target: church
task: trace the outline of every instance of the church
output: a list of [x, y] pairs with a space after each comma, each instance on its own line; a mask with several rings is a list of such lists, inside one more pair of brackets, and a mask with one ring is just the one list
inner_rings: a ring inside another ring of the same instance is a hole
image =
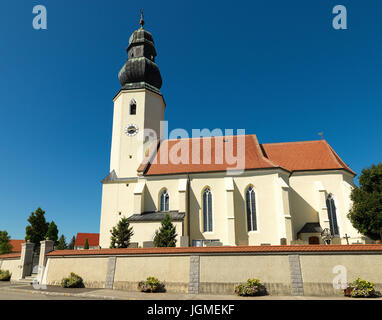
[[205, 135], [201, 137], [165, 139], [164, 129], [165, 101], [161, 93], [162, 80], [159, 68], [155, 61], [157, 55], [152, 34], [145, 29], [142, 15], [139, 28], [131, 35], [127, 49], [127, 61], [119, 73], [121, 88], [114, 98], [114, 108], [110, 168], [110, 172], [103, 181], [100, 233], [100, 248], [110, 248], [110, 230], [125, 216], [135, 232], [130, 242], [137, 247], [153, 247], [153, 238], [166, 214], [170, 215], [177, 232], [177, 246], [203, 246], [220, 245], [227, 246], [250, 245], [311, 244], [323, 243], [321, 235], [324, 230], [330, 237], [333, 244], [364, 243], [365, 239], [353, 228], [347, 216], [351, 204], [350, 195], [356, 174], [337, 154], [325, 140], [277, 143], [261, 143], [256, 135]]

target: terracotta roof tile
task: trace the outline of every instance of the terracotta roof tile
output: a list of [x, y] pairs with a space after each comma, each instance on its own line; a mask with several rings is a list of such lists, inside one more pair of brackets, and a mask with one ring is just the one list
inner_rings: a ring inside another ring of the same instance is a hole
[[10, 243], [12, 246], [12, 252], [21, 252], [21, 246], [24, 242], [25, 244], [25, 240], [15, 240], [11, 239], [10, 242]]
[[[257, 140], [256, 135], [246, 135], [244, 136], [231, 136], [194, 138], [173, 140], [165, 140], [160, 142], [158, 150], [152, 149], [155, 154], [151, 154], [151, 163], [147, 164], [141, 164], [138, 171], [144, 171], [144, 175], [156, 175], [186, 173], [213, 172], [240, 169], [253, 169], [272, 168], [279, 167], [263, 156], [261, 149]], [[238, 153], [245, 152], [245, 161], [241, 167], [237, 168], [236, 163], [225, 156], [226, 150], [233, 151], [233, 157], [236, 157]], [[179, 158], [184, 155], [184, 160], [179, 163], [170, 160]], [[189, 150], [188, 154], [182, 154], [180, 150]], [[241, 147], [241, 141], [243, 142]]]
[[[245, 146], [245, 160], [241, 169], [247, 170], [256, 169], [282, 168], [288, 171], [321, 170], [343, 169], [355, 175], [356, 173], [349, 168], [341, 159], [325, 140], [263, 144], [259, 145], [256, 135], [239, 136], [209, 137], [171, 140], [166, 140], [155, 143], [151, 146], [149, 156], [149, 161], [140, 165], [137, 171], [147, 175], [180, 174], [189, 173], [216, 172], [235, 169], [236, 163], [232, 164], [225, 156], [225, 151], [227, 147], [234, 151], [233, 157], [237, 156], [237, 147], [239, 141], [243, 141]], [[182, 148], [188, 148], [189, 152], [183, 157], [186, 163], [170, 161], [171, 155], [175, 153], [179, 160]], [[215, 161], [215, 155], [224, 155], [222, 163]], [[210, 162], [203, 160], [203, 156], [210, 160]], [[193, 155], [192, 149], [197, 150]]]
[[208, 247], [185, 247], [163, 248], [137, 248], [115, 249], [80, 250], [61, 250], [50, 252], [47, 256], [64, 256], [87, 255], [128, 255], [151, 254], [171, 254], [222, 253], [277, 253], [300, 252], [382, 252], [382, 244], [370, 244], [366, 245], [362, 244], [359, 245], [291, 245], [269, 246], [230, 246]]
[[320, 140], [316, 141], [293, 142], [283, 143], [262, 144], [262, 147], [265, 152], [267, 157], [275, 163], [290, 171], [318, 170], [343, 169], [355, 175], [356, 173], [349, 168], [339, 157], [325, 140]]
[[0, 260], [3, 259], [19, 258], [21, 255], [21, 253], [12, 253], [8, 254], [0, 255]]
[[87, 237], [88, 240], [88, 243], [90, 247], [99, 246], [99, 233], [77, 233], [76, 241], [75, 242], [75, 246], [79, 246], [80, 247], [84, 246]]

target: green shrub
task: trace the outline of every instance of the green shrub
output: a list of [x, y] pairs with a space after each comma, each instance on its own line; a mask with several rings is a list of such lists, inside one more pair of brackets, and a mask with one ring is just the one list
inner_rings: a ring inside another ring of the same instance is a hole
[[358, 297], [375, 297], [376, 295], [375, 289], [374, 287], [374, 283], [358, 278], [354, 282], [350, 284], [348, 288], [344, 290], [345, 296]]
[[65, 288], [82, 288], [84, 287], [83, 280], [81, 277], [72, 272], [68, 278], [63, 278], [61, 284], [62, 287]]
[[145, 280], [147, 281], [140, 281], [138, 284], [138, 290], [140, 290], [142, 292], [164, 292], [165, 290], [165, 284], [159, 281], [157, 278], [153, 277], [149, 277]]
[[267, 292], [265, 286], [257, 279], [248, 279], [246, 283], [244, 284], [240, 284], [235, 286], [235, 293], [240, 296], [258, 296], [267, 295]]
[[10, 281], [12, 274], [8, 271], [10, 270], [0, 270], [0, 281]]

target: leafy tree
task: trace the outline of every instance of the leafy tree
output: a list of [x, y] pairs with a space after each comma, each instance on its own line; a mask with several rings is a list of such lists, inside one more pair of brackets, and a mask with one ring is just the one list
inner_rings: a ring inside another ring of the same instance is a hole
[[382, 217], [382, 162], [377, 165], [372, 165], [371, 167], [363, 169], [359, 179], [359, 187], [355, 187], [352, 191], [351, 198], [353, 202], [353, 206], [348, 215], [348, 217], [354, 227], [361, 233], [374, 240], [381, 239]]
[[73, 236], [68, 246], [69, 251], [70, 250], [74, 250], [75, 244], [75, 240], [76, 240], [75, 236]]
[[29, 241], [35, 244], [35, 250], [38, 250], [41, 241], [45, 240], [48, 229], [49, 223], [46, 221], [45, 216], [45, 211], [44, 211], [39, 207], [36, 211], [31, 213], [30, 217], [28, 218], [28, 222], [31, 224], [26, 227], [26, 235], [25, 240], [31, 240]]
[[88, 238], [85, 239], [84, 249], [89, 249], [89, 247]]
[[175, 247], [176, 245], [176, 238], [177, 236], [176, 231], [176, 227], [173, 225], [169, 214], [166, 214], [165, 218], [162, 220], [160, 229], [156, 231], [154, 239], [154, 245], [157, 247]]
[[110, 248], [125, 248], [129, 247], [130, 243], [130, 240], [134, 233], [133, 230], [128, 221], [127, 218], [123, 217], [118, 223], [117, 225], [110, 230], [111, 234], [111, 243]]
[[57, 250], [63, 250], [67, 249], [68, 246], [67, 245], [66, 240], [64, 235], [61, 235], [61, 236], [58, 241], [57, 248]]
[[49, 222], [49, 224], [46, 236], [45, 238], [50, 238], [48, 239], [54, 241], [54, 245], [57, 246], [58, 242], [58, 229], [56, 224], [55, 224], [53, 220], [50, 224]]
[[12, 252], [12, 246], [10, 243], [10, 238], [12, 238], [8, 235], [7, 231], [0, 231], [0, 254], [6, 254]]

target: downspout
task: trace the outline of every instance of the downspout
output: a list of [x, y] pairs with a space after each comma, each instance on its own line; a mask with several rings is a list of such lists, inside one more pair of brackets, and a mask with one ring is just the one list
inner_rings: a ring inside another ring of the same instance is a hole
[[190, 178], [188, 173], [187, 175], [187, 190], [186, 188], [187, 196], [187, 212], [186, 214], [188, 215], [187, 220], [187, 228], [189, 241], [188, 242], [189, 247], [191, 246], [190, 221], [191, 220], [190, 213]]

